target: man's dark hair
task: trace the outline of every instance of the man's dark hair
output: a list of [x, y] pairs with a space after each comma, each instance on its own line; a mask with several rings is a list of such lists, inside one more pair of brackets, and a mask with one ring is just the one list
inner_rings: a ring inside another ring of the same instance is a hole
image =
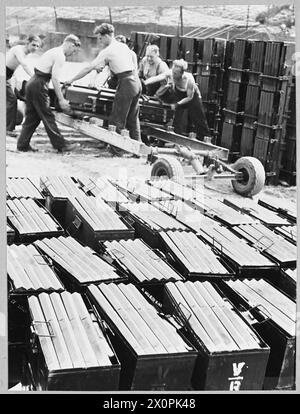
[[108, 23], [102, 23], [102, 24], [96, 27], [94, 31], [94, 34], [107, 35], [105, 34], [112, 35], [114, 32], [114, 26]]
[[41, 43], [41, 40], [39, 36], [33, 35], [29, 35], [26, 40], [27, 40], [28, 43], [35, 42], [33, 41]]

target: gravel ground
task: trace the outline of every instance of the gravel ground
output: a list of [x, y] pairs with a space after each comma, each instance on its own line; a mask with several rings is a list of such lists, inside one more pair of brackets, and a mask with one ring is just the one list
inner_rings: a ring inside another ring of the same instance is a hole
[[[78, 148], [69, 153], [59, 154], [53, 149], [44, 129], [41, 125], [32, 138], [32, 145], [40, 151], [36, 153], [24, 153], [16, 151], [16, 138], [6, 137], [6, 173], [7, 177], [30, 176], [38, 177], [42, 175], [88, 176], [95, 179], [102, 176], [109, 176], [117, 179], [126, 177], [131, 178], [144, 179], [150, 179], [151, 167], [144, 158], [137, 159], [126, 153], [123, 157], [116, 157], [111, 154], [101, 142], [83, 136], [66, 127], [60, 127], [67, 141], [78, 143]], [[214, 197], [219, 198], [229, 194], [234, 195], [230, 180], [216, 180], [208, 182], [204, 185], [202, 180], [198, 180], [197, 184], [200, 190]], [[271, 196], [284, 199], [296, 204], [296, 187], [280, 186], [266, 186], [261, 193]], [[184, 167], [187, 174], [192, 173], [191, 167]]]

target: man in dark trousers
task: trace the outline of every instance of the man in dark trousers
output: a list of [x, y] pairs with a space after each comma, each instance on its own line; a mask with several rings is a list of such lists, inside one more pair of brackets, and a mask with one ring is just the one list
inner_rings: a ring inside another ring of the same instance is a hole
[[25, 58], [27, 54], [33, 53], [40, 47], [41, 39], [37, 36], [31, 35], [26, 39], [26, 44], [21, 45], [19, 44], [12, 47], [7, 51], [6, 56], [6, 134], [13, 137], [17, 137], [17, 132], [15, 131], [15, 127], [17, 123], [17, 98], [13, 90], [10, 82], [13, 75], [18, 66], [21, 65], [28, 75], [31, 76], [33, 75], [33, 70], [29, 67]]
[[25, 118], [20, 135], [17, 142], [17, 149], [24, 152], [31, 151], [35, 152], [37, 150], [30, 146], [30, 141], [33, 134], [41, 121], [43, 121], [46, 131], [50, 139], [52, 146], [60, 152], [71, 150], [76, 146], [68, 145], [65, 141], [57, 126], [54, 115], [51, 110], [48, 92], [48, 86], [51, 79], [60, 106], [63, 111], [67, 111], [70, 109], [68, 101], [64, 99], [60, 86], [59, 75], [62, 68], [66, 60], [66, 56], [70, 56], [76, 52], [80, 46], [80, 42], [77, 36], [70, 34], [64, 40], [61, 46], [50, 49], [41, 56], [34, 70], [35, 73], [27, 83], [25, 95], [26, 99], [26, 105]]
[[70, 84], [79, 79], [85, 76], [93, 70], [102, 71], [105, 66], [109, 66], [110, 71], [118, 78], [118, 82], [110, 118], [110, 123], [116, 126], [117, 132], [120, 132], [122, 129], [127, 128], [131, 138], [136, 140], [141, 141], [140, 125], [139, 118], [139, 98], [141, 94], [141, 84], [133, 61], [132, 52], [127, 45], [116, 40], [114, 36], [114, 28], [111, 24], [103, 23], [95, 29], [94, 33], [98, 35], [99, 40], [104, 47], [99, 53], [97, 57], [65, 84]]

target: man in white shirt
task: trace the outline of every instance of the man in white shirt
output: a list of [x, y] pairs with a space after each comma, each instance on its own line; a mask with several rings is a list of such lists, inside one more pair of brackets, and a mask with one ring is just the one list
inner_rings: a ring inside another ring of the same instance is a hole
[[73, 149], [73, 145], [67, 145], [62, 135], [59, 130], [50, 106], [48, 91], [48, 86], [51, 79], [61, 109], [66, 111], [69, 110], [69, 102], [65, 100], [61, 90], [59, 78], [61, 69], [66, 60], [66, 56], [70, 56], [78, 51], [80, 44], [79, 38], [71, 33], [64, 40], [61, 46], [50, 49], [42, 55], [35, 67], [34, 74], [27, 83], [25, 96], [26, 100], [25, 120], [22, 126], [22, 130], [17, 142], [17, 149], [24, 152], [37, 150], [30, 146], [30, 141], [33, 134], [41, 121], [43, 121], [44, 126], [51, 142], [52, 146], [60, 152]]
[[85, 76], [93, 70], [102, 71], [105, 66], [109, 66], [110, 71], [118, 78], [118, 83], [113, 104], [112, 112], [110, 116], [110, 123], [116, 126], [118, 132], [125, 128], [129, 130], [130, 138], [141, 141], [139, 114], [139, 98], [141, 94], [141, 85], [132, 57], [132, 52], [127, 45], [116, 40], [114, 36], [114, 27], [110, 24], [104, 23], [95, 28], [95, 33], [104, 47], [99, 53], [97, 57], [65, 84], [70, 84], [79, 79]]
[[13, 90], [11, 85], [10, 80], [18, 66], [21, 65], [26, 72], [31, 76], [33, 75], [33, 71], [27, 63], [26, 59], [26, 55], [33, 53], [40, 47], [41, 39], [37, 36], [29, 36], [27, 40], [25, 45], [16, 45], [9, 49], [6, 54], [6, 131], [7, 135], [11, 136], [16, 137], [15, 127], [17, 122], [17, 98]]

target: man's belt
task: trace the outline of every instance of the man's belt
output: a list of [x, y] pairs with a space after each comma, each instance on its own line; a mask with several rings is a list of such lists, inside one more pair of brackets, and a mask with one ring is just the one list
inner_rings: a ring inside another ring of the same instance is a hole
[[50, 81], [51, 77], [51, 73], [46, 73], [41, 71], [36, 68], [34, 68], [35, 76], [40, 77], [46, 80], [46, 81]]

